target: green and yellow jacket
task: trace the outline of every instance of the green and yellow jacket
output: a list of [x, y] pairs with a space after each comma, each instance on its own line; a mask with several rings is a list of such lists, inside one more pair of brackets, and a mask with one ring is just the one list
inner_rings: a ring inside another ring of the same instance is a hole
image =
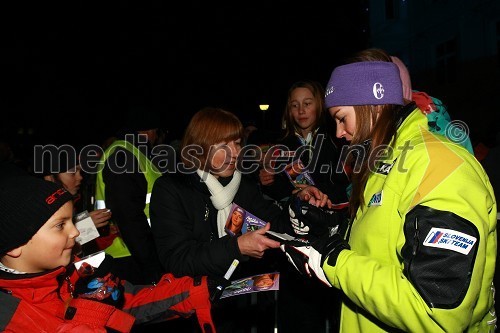
[[497, 249], [496, 225], [497, 207], [492, 187], [486, 174], [479, 162], [467, 150], [443, 137], [429, 132], [427, 119], [413, 103], [404, 107], [410, 112], [400, 126], [387, 158], [383, 159], [369, 177], [364, 193], [364, 204], [359, 208], [350, 228], [349, 241], [352, 250], [341, 251], [334, 268], [325, 261], [323, 268], [330, 282], [345, 293], [347, 300], [342, 304], [341, 321], [341, 332], [494, 332], [495, 322], [493, 281]]

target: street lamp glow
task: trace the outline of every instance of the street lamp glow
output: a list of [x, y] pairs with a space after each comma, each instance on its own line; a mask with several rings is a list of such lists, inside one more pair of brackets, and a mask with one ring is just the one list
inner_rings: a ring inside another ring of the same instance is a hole
[[261, 111], [267, 111], [269, 108], [269, 104], [260, 104], [259, 107]]

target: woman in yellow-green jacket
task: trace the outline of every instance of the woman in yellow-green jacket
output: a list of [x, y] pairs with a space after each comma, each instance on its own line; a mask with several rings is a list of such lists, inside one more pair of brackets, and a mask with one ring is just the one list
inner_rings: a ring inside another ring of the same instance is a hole
[[[426, 118], [413, 102], [404, 101], [397, 67], [392, 63], [371, 61], [347, 64], [336, 68], [330, 78], [325, 99], [330, 114], [337, 124], [336, 136], [349, 140], [351, 150], [347, 158], [353, 165], [353, 191], [350, 199], [351, 221], [346, 235], [337, 234], [314, 242], [311, 246], [285, 246], [284, 250], [297, 267], [307, 268], [305, 272], [313, 273], [325, 283], [341, 290], [346, 297], [341, 306], [340, 332], [493, 332], [496, 324], [493, 279], [497, 249], [496, 226], [497, 207], [492, 187], [482, 166], [467, 150], [443, 137], [429, 132]], [[305, 254], [302, 261], [297, 253]]]

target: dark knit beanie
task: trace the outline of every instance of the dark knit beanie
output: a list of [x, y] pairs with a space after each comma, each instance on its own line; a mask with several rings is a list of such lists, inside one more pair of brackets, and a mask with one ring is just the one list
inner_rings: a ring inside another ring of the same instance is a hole
[[3, 254], [28, 242], [33, 236], [50, 218], [60, 207], [73, 198], [71, 194], [55, 183], [47, 181], [31, 176], [19, 176], [6, 179], [1, 179], [0, 184], [0, 254]]

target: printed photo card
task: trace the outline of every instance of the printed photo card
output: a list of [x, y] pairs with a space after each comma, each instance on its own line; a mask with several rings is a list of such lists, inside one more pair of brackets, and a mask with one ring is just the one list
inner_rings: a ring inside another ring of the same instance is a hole
[[238, 295], [251, 293], [264, 291], [279, 290], [279, 280], [280, 272], [273, 272], [271, 273], [267, 273], [255, 275], [240, 279], [232, 281], [230, 285], [225, 288], [220, 298], [224, 298]]
[[285, 172], [290, 181], [291, 181], [292, 185], [296, 186], [297, 184], [310, 185], [315, 185], [315, 184], [310, 174], [306, 169], [301, 160], [297, 159], [285, 168]]
[[227, 234], [233, 236], [246, 233], [248, 231], [253, 231], [261, 228], [265, 226], [266, 222], [247, 211], [245, 209], [234, 203], [233, 202], [231, 210], [225, 225], [225, 230]]

